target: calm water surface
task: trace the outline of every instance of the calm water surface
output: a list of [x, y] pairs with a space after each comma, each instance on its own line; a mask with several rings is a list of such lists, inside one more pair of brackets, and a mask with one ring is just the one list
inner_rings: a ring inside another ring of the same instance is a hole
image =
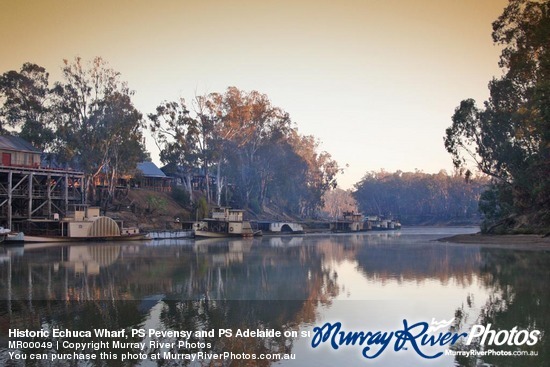
[[[295, 237], [267, 237], [251, 240], [194, 240], [49, 246], [0, 247], [0, 365], [23, 366], [25, 362], [9, 359], [8, 329], [50, 330], [143, 329], [169, 330], [272, 329], [284, 332], [311, 333], [315, 326], [340, 322], [345, 331], [392, 331], [403, 329], [403, 319], [410, 323], [455, 320], [442, 331], [469, 331], [474, 324], [491, 325], [493, 330], [538, 329], [544, 334], [535, 346], [520, 349], [539, 352], [537, 356], [468, 358], [444, 355], [432, 360], [422, 358], [411, 347], [394, 352], [393, 344], [375, 359], [364, 359], [361, 346], [343, 346], [336, 350], [325, 344], [311, 348], [312, 337], [224, 338], [213, 337], [191, 338], [190, 342], [211, 343], [210, 351], [242, 353], [294, 353], [296, 360], [273, 362], [266, 361], [222, 360], [197, 364], [187, 361], [164, 360], [158, 363], [149, 359], [125, 363], [115, 360], [53, 363], [27, 360], [26, 365], [39, 366], [59, 365], [122, 366], [180, 366], [184, 365], [263, 366], [476, 366], [483, 362], [495, 366], [550, 366], [549, 311], [550, 252], [544, 251], [525, 251], [439, 242], [435, 239], [459, 233], [475, 232], [475, 228], [406, 228], [401, 231], [332, 235], [311, 235]], [[146, 347], [145, 353], [164, 351], [187, 353], [199, 351], [170, 348], [155, 350]], [[127, 353], [126, 349], [104, 348], [111, 356]], [[44, 348], [41, 353], [66, 353], [70, 350]], [[151, 338], [135, 336], [125, 340], [148, 343]], [[423, 349], [428, 354], [446, 350], [446, 346]], [[498, 350], [519, 350], [513, 346], [501, 346]], [[164, 337], [158, 341], [173, 342], [178, 338]], [[86, 342], [89, 338], [75, 338], [71, 340]]]

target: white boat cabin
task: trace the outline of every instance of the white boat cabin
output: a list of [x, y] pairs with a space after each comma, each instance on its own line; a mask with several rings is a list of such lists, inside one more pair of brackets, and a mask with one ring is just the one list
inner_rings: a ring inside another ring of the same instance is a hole
[[233, 209], [226, 207], [216, 207], [212, 209], [211, 218], [215, 220], [231, 222], [240, 222], [244, 221], [244, 211], [237, 209]]

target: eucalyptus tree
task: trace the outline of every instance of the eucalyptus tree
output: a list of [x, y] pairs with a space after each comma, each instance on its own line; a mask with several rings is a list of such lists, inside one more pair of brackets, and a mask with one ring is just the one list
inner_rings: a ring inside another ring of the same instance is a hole
[[225, 183], [222, 174], [222, 167], [225, 163], [225, 156], [223, 152], [225, 146], [224, 142], [230, 137], [231, 132], [223, 132], [220, 126], [221, 119], [220, 102], [220, 95], [217, 93], [212, 93], [202, 96], [196, 96], [193, 101], [194, 108], [197, 118], [197, 123], [195, 131], [197, 137], [196, 141], [200, 156], [200, 160], [205, 179], [207, 198], [208, 202], [212, 200], [212, 189], [210, 185], [211, 180], [210, 169], [216, 169], [218, 174], [215, 175], [216, 183], [216, 205], [221, 206], [221, 194]]
[[297, 213], [305, 213], [321, 207], [323, 193], [335, 184], [335, 176], [338, 171], [338, 164], [325, 152], [317, 153], [318, 143], [313, 137], [302, 137], [293, 125], [288, 113], [272, 104], [267, 95], [254, 91], [246, 92], [230, 86], [224, 93], [213, 93], [194, 97], [192, 113], [183, 100], [176, 102], [165, 102], [158, 106], [155, 113], [149, 115], [150, 128], [160, 149], [162, 161], [184, 172], [186, 185], [190, 191], [191, 171], [201, 168], [207, 180], [207, 198], [210, 199], [210, 172], [216, 171], [216, 203], [221, 205], [222, 191], [231, 193], [231, 201], [236, 205], [261, 211], [266, 199], [283, 206], [285, 210]]
[[61, 160], [73, 163], [83, 170], [87, 177], [87, 194], [92, 193], [93, 183], [99, 175], [103, 175], [109, 183], [111, 195], [117, 175], [133, 170], [138, 162], [146, 158], [142, 132], [143, 123], [141, 114], [134, 106], [131, 98], [134, 92], [129, 89], [126, 82], [121, 80], [120, 73], [109, 67], [106, 61], [98, 56], [86, 64], [78, 57], [71, 62], [65, 59], [62, 69], [63, 80], [55, 84], [54, 92], [55, 98], [54, 105], [57, 149]]
[[201, 135], [199, 139], [203, 160], [212, 163], [204, 165], [204, 173], [208, 172], [209, 167], [214, 167], [217, 171], [217, 190], [216, 201], [220, 204], [222, 189], [226, 184], [225, 180], [231, 180], [240, 205], [247, 205], [254, 201], [261, 205], [265, 186], [270, 175], [266, 171], [268, 164], [265, 160], [271, 158], [261, 154], [266, 146], [275, 144], [290, 130], [291, 122], [288, 114], [281, 109], [272, 105], [267, 95], [254, 91], [248, 92], [240, 90], [234, 87], [229, 87], [224, 94], [212, 93], [195, 98], [195, 104]]
[[357, 212], [358, 208], [357, 202], [354, 197], [351, 190], [344, 190], [340, 188], [336, 188], [332, 190], [326, 191], [323, 197], [324, 202], [323, 211], [327, 215], [332, 219], [342, 218], [344, 212]]
[[233, 136], [232, 131], [223, 128], [221, 121], [222, 106], [220, 94], [213, 93], [203, 96], [197, 96], [192, 100], [193, 113], [188, 107], [184, 98], [177, 101], [166, 101], [157, 106], [155, 113], [148, 114], [149, 122], [149, 128], [160, 151], [160, 160], [175, 174], [181, 178], [193, 202], [192, 184], [191, 183], [194, 172], [202, 168], [206, 181], [206, 198], [211, 201], [210, 176], [209, 172], [213, 165], [217, 166], [217, 186], [216, 201], [219, 206], [221, 202], [221, 190], [223, 186], [222, 167], [227, 156], [224, 152], [227, 143]]
[[30, 63], [24, 63], [19, 71], [14, 70], [6, 72], [0, 76], [0, 133], [8, 133], [7, 127], [17, 130], [19, 136], [28, 141], [41, 150], [46, 150], [52, 145], [53, 137], [51, 106], [51, 93], [49, 83], [49, 75], [43, 67]]
[[318, 152], [320, 142], [313, 136], [302, 136], [295, 129], [289, 136], [289, 142], [293, 148], [294, 152], [303, 160], [307, 168], [303, 176], [298, 179], [297, 184], [301, 191], [300, 198], [300, 214], [304, 216], [312, 216], [316, 211], [324, 206], [323, 197], [325, 192], [337, 187], [336, 175], [342, 171], [339, 167], [337, 163], [328, 152], [324, 151]]
[[261, 191], [261, 182], [266, 166], [258, 152], [264, 145], [272, 143], [275, 135], [284, 135], [291, 127], [291, 122], [288, 113], [277, 107], [273, 106], [267, 95], [255, 91], [245, 92], [231, 86], [222, 97], [223, 113], [221, 131], [225, 135], [230, 135], [237, 150], [233, 152], [239, 164], [236, 178], [243, 202], [247, 205], [253, 201], [262, 202]]
[[198, 159], [197, 139], [196, 134], [198, 122], [195, 118], [191, 117], [190, 112], [187, 107], [184, 100], [180, 99], [179, 101], [163, 102], [157, 107], [155, 112], [148, 115], [150, 123], [149, 127], [153, 135], [155, 141], [160, 151], [160, 160], [182, 179], [184, 186], [188, 192], [192, 202], [193, 198], [192, 180], [194, 169], [197, 167]]
[[[489, 227], [504, 220], [512, 220], [516, 215], [550, 211], [550, 115], [550, 1], [511, 0], [501, 16], [493, 24], [493, 41], [503, 46], [499, 65], [504, 69], [504, 76], [489, 82], [490, 97], [480, 109], [472, 99], [463, 100], [454, 112], [452, 125], [446, 130], [445, 147], [452, 156], [455, 167], [464, 167], [470, 160], [484, 173], [494, 179], [492, 191], [485, 194], [481, 205], [487, 216]], [[546, 214], [539, 218], [542, 226], [550, 224], [550, 217]]]

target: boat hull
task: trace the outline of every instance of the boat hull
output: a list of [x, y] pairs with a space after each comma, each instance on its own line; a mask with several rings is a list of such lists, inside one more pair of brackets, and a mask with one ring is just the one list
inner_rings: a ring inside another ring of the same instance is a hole
[[144, 234], [137, 234], [116, 236], [110, 237], [111, 236], [101, 237], [75, 237], [53, 236], [40, 236], [24, 235], [23, 233], [19, 233], [14, 235], [8, 235], [4, 241], [7, 244], [14, 243], [12, 244], [21, 243], [48, 243], [71, 242], [101, 241], [121, 241], [144, 240], [149, 238]]
[[246, 238], [253, 237], [255, 233], [249, 233], [245, 234], [241, 233], [235, 233], [217, 232], [205, 230], [195, 230], [195, 237], [202, 238], [226, 238], [230, 237], [237, 238]]
[[174, 239], [187, 238], [191, 238], [195, 235], [194, 234], [192, 230], [168, 230], [164, 231], [149, 231], [147, 236], [151, 239]]

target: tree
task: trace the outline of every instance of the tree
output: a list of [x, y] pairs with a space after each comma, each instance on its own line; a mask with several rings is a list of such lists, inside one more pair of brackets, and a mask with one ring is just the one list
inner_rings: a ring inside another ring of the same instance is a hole
[[336, 188], [333, 190], [326, 191], [323, 197], [324, 205], [323, 211], [325, 212], [333, 219], [341, 218], [344, 212], [357, 212], [357, 203], [353, 196], [352, 190], [345, 190], [338, 188]]
[[124, 82], [120, 80], [120, 73], [110, 68], [102, 58], [96, 57], [86, 67], [78, 56], [72, 63], [65, 59], [62, 71], [64, 81], [56, 83], [54, 90], [55, 98], [53, 105], [55, 115], [56, 137], [56, 149], [62, 160], [73, 163], [83, 170], [87, 177], [87, 195], [91, 194], [94, 181], [98, 176], [103, 175], [108, 183], [110, 198], [114, 187], [114, 182], [117, 175], [134, 169], [137, 163], [147, 157], [143, 144], [142, 127], [142, 115], [134, 106], [131, 99], [133, 93]]
[[223, 112], [221, 133], [226, 136], [230, 135], [236, 149], [232, 152], [240, 163], [238, 172], [234, 177], [238, 186], [243, 201], [247, 206], [253, 199], [260, 203], [263, 201], [262, 192], [262, 182], [265, 178], [265, 165], [258, 153], [265, 144], [272, 144], [277, 137], [284, 136], [291, 126], [291, 121], [288, 114], [281, 109], [272, 105], [267, 95], [254, 91], [247, 93], [234, 87], [229, 87], [223, 97]]
[[[203, 135], [203, 164], [207, 185], [211, 182], [208, 177], [210, 166], [216, 170], [216, 204], [221, 206], [222, 191], [226, 185], [226, 177], [223, 173], [223, 168], [227, 163], [228, 154], [225, 152], [229, 151], [230, 142], [236, 132], [234, 128], [224, 125], [223, 120], [224, 115], [223, 96], [219, 93], [211, 93], [204, 96], [197, 96], [194, 101], [197, 117], [201, 124]], [[210, 187], [208, 186], [208, 193], [210, 193]]]
[[471, 177], [466, 181], [460, 172], [450, 175], [443, 170], [436, 174], [428, 174], [420, 171], [412, 172], [397, 171], [393, 173], [383, 171], [377, 172], [368, 172], [356, 186], [353, 195], [363, 213], [387, 216], [397, 216], [404, 224], [447, 223], [470, 223], [479, 219], [477, 204], [481, 191], [486, 187], [486, 180], [482, 177]]
[[255, 211], [261, 211], [266, 202], [279, 205], [282, 210], [297, 214], [312, 213], [322, 206], [323, 193], [336, 184], [335, 177], [339, 167], [327, 152], [316, 153], [319, 143], [313, 136], [303, 137], [295, 129], [288, 113], [272, 104], [267, 95], [255, 91], [247, 92], [230, 86], [225, 93], [212, 93], [193, 99], [193, 113], [187, 108], [185, 101], [173, 102], [164, 102], [156, 108], [156, 113], [149, 115], [150, 128], [161, 151], [161, 160], [184, 173], [186, 185], [191, 192], [191, 173], [200, 169], [206, 180], [206, 198], [211, 201], [210, 172], [216, 172], [216, 204], [221, 205], [222, 190], [230, 195], [230, 199], [226, 196], [226, 204], [249, 208]]
[[9, 71], [0, 76], [0, 101], [3, 101], [0, 111], [0, 133], [4, 134], [9, 132], [5, 128], [15, 128], [19, 131], [18, 135], [28, 141], [41, 150], [47, 150], [51, 145], [53, 137], [49, 82], [49, 75], [43, 67], [30, 63], [24, 63], [19, 72], [15, 71]]
[[[289, 115], [281, 109], [272, 105], [267, 95], [254, 91], [248, 92], [242, 91], [234, 87], [229, 87], [224, 94], [212, 93], [205, 96], [196, 97], [195, 104], [202, 133], [202, 142], [203, 162], [209, 161], [217, 170], [217, 201], [220, 202], [222, 189], [225, 184], [225, 180], [230, 179], [237, 189], [235, 193], [241, 205], [245, 206], [253, 201], [261, 206], [265, 198], [271, 176], [267, 169], [270, 158], [265, 155], [268, 146], [277, 145], [286, 135], [291, 128], [291, 121]], [[209, 165], [204, 163], [204, 173], [208, 173]], [[228, 165], [229, 160], [232, 164]]]
[[107, 158], [105, 173], [109, 174], [108, 185], [108, 194], [107, 201], [110, 201], [114, 192], [116, 182], [119, 177], [126, 173], [134, 172], [138, 162], [143, 161], [148, 158], [143, 145], [143, 139], [141, 127], [141, 113], [134, 108], [129, 95], [116, 92], [108, 96], [102, 101], [99, 114], [103, 120], [103, 128], [109, 135], [109, 141], [106, 145], [106, 151], [105, 155]]
[[57, 162], [68, 164], [83, 171], [87, 177], [87, 195], [91, 194], [95, 178], [102, 174], [108, 186], [107, 201], [112, 197], [116, 180], [120, 174], [127, 173], [135, 169], [137, 162], [147, 158], [143, 143], [141, 114], [133, 105], [131, 98], [133, 93], [120, 78], [120, 74], [109, 67], [103, 59], [96, 57], [86, 66], [79, 57], [72, 62], [65, 60], [62, 70], [63, 80], [55, 83], [53, 88], [49, 88], [49, 75], [43, 67], [28, 62], [23, 65], [20, 72], [12, 71], [3, 74], [0, 78], [0, 97], [3, 103], [0, 109], [0, 132], [5, 133], [8, 126], [17, 130], [19, 135], [41, 149], [57, 153]]
[[[542, 227], [550, 225], [550, 129], [550, 1], [511, 0], [501, 16], [493, 24], [493, 42], [504, 45], [499, 64], [505, 71], [504, 76], [489, 83], [490, 97], [483, 108], [478, 108], [472, 99], [463, 100], [454, 112], [451, 126], [446, 130], [445, 147], [452, 156], [455, 167], [464, 167], [471, 158], [479, 170], [493, 178], [492, 194], [486, 196], [498, 199], [492, 201], [486, 200], [482, 210], [492, 213], [484, 228], [489, 229], [505, 220], [511, 225], [516, 222], [513, 218], [519, 215], [535, 216]], [[512, 208], [510, 210], [498, 210], [495, 206]]]
[[168, 165], [170, 170], [179, 175], [183, 182], [186, 189], [190, 196], [191, 201], [193, 201], [192, 186], [193, 171], [198, 164], [198, 148], [197, 143], [198, 121], [191, 117], [184, 100], [181, 98], [179, 102], [165, 102], [159, 105], [156, 109], [156, 113], [148, 115], [150, 122], [149, 128], [153, 134], [154, 139], [160, 150], [160, 158], [163, 163]]
[[328, 152], [323, 151], [319, 153], [317, 152], [320, 142], [313, 136], [300, 136], [297, 131], [293, 131], [289, 137], [289, 141], [297, 155], [301, 157], [306, 164], [307, 169], [305, 174], [299, 182], [302, 189], [300, 214], [304, 216], [311, 216], [320, 208], [324, 206], [323, 197], [324, 193], [329, 190], [337, 187], [336, 175], [341, 171], [337, 163]]

